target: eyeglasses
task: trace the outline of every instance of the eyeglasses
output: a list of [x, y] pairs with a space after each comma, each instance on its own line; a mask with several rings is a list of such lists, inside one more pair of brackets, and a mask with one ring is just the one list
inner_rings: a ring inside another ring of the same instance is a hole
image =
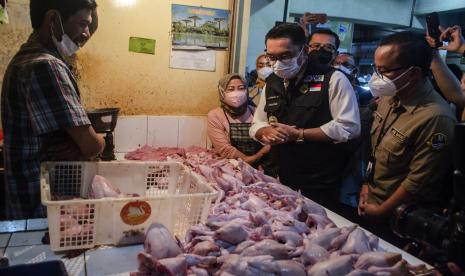
[[397, 71], [411, 67], [409, 66], [403, 66], [396, 68], [390, 69], [386, 69], [380, 70], [376, 67], [377, 66], [373, 64], [371, 65], [374, 71], [379, 78], [384, 79], [384, 76], [385, 74]]
[[324, 50], [332, 52], [336, 51], [336, 46], [332, 44], [328, 44], [314, 43], [310, 43], [309, 46], [310, 50], [319, 50], [321, 48], [326, 49]]
[[297, 56], [302, 52], [303, 48], [298, 52], [296, 53], [287, 52], [280, 55], [271, 55], [267, 53], [266, 54], [265, 56], [270, 65], [271, 65], [275, 64], [278, 60], [280, 61], [293, 58]]

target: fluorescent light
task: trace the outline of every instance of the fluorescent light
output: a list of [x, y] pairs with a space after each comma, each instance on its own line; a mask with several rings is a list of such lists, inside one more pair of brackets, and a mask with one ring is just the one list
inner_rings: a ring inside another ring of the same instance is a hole
[[128, 7], [132, 6], [136, 4], [137, 0], [114, 0], [117, 7], [123, 7], [121, 8]]

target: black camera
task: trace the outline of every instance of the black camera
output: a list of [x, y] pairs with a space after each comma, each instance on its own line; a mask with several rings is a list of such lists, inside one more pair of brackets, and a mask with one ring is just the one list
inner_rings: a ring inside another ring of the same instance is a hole
[[453, 194], [446, 213], [439, 209], [429, 208], [423, 206], [405, 205], [398, 207], [391, 221], [391, 226], [393, 230], [398, 236], [411, 239], [430, 246], [436, 252], [435, 259], [436, 263], [453, 262], [457, 263], [460, 267], [465, 268], [465, 122], [456, 124], [456, 139], [454, 155]]

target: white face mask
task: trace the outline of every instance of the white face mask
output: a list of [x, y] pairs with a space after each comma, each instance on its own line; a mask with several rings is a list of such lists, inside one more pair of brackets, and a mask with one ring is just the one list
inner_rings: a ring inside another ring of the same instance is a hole
[[333, 66], [333, 67], [340, 70], [348, 75], [352, 75], [353, 69], [348, 68], [342, 65], [337, 65]]
[[262, 80], [266, 80], [266, 79], [269, 75], [273, 73], [273, 69], [270, 67], [264, 67], [258, 70], [257, 71], [258, 78]]
[[395, 79], [391, 80], [385, 77], [382, 80], [376, 73], [373, 73], [372, 77], [369, 82], [368, 85], [372, 94], [374, 97], [389, 96], [395, 96], [399, 90], [403, 89], [404, 88], [410, 84], [410, 82], [407, 82], [406, 84], [399, 88], [397, 88], [394, 82], [398, 79], [400, 78], [412, 69], [414, 67], [411, 67], [403, 73], [397, 77]]
[[224, 103], [232, 107], [237, 108], [241, 106], [246, 102], [247, 98], [247, 94], [245, 90], [234, 90], [236, 91], [225, 92], [224, 95]]
[[71, 56], [76, 53], [79, 49], [79, 47], [64, 31], [61, 19], [61, 16], [60, 18], [60, 24], [62, 31], [63, 35], [61, 41], [58, 41], [54, 34], [53, 29], [52, 30], [52, 40], [61, 56], [63, 57], [67, 57]]
[[273, 66], [272, 67], [275, 74], [279, 77], [285, 79], [290, 79], [292, 78], [299, 72], [301, 65], [298, 64], [298, 59], [304, 50], [302, 49], [297, 56], [289, 59], [281, 60], [277, 60]]

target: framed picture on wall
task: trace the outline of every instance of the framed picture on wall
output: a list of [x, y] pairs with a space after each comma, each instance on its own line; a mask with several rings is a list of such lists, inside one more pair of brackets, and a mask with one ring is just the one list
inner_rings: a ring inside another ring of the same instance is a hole
[[225, 49], [229, 46], [229, 36], [230, 28], [229, 11], [227, 10], [190, 6], [174, 4], [172, 6], [172, 46], [197, 46], [210, 48]]

